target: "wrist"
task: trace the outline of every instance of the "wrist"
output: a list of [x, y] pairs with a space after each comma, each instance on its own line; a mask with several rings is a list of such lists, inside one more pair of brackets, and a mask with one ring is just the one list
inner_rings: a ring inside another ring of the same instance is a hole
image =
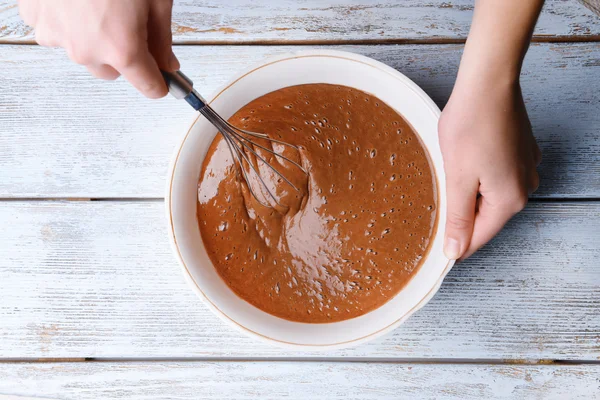
[[510, 74], [503, 71], [496, 73], [489, 70], [482, 71], [476, 70], [470, 70], [468, 71], [461, 71], [452, 92], [450, 102], [465, 105], [469, 105], [469, 107], [478, 107], [483, 103], [490, 103], [500, 104], [508, 99], [512, 99], [520, 91], [519, 74]]
[[461, 62], [457, 83], [467, 81], [472, 85], [475, 81], [479, 85], [496, 85], [513, 87], [518, 85], [522, 63], [528, 48], [536, 21], [543, 4], [543, 0], [477, 0], [473, 20]]
[[517, 55], [487, 54], [483, 52], [476, 53], [467, 48], [461, 61], [454, 90], [464, 90], [473, 91], [479, 89], [486, 90], [490, 89], [499, 90], [512, 90], [519, 87], [519, 81], [521, 69], [521, 58]]

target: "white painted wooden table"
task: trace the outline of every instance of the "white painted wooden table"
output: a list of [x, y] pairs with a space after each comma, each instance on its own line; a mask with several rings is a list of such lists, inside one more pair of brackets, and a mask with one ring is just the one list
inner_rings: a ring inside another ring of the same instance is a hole
[[[331, 353], [288, 352], [250, 340], [220, 323], [189, 289], [167, 244], [162, 201], [165, 174], [172, 150], [194, 114], [173, 100], [148, 101], [123, 82], [106, 83], [92, 80], [81, 67], [70, 64], [63, 52], [34, 46], [31, 30], [20, 23], [14, 0], [0, 1], [0, 395], [34, 396], [57, 399], [230, 398], [409, 398], [478, 399], [482, 398], [591, 399], [600, 397], [600, 20], [574, 0], [548, 0], [524, 67], [523, 88], [536, 135], [545, 157], [540, 170], [543, 183], [528, 207], [487, 247], [452, 270], [434, 300], [393, 334], [364, 346]], [[212, 92], [235, 72], [264, 57], [309, 47], [333, 47], [372, 56], [398, 69], [420, 84], [442, 108], [451, 90], [472, 13], [472, 1], [408, 0], [202, 0], [176, 1], [173, 26], [179, 59], [204, 93]]]

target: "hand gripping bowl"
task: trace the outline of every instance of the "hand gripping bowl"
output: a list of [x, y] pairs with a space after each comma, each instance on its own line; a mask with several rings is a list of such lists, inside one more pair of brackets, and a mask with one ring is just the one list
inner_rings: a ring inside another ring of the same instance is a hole
[[308, 51], [271, 58], [235, 77], [210, 99], [210, 103], [223, 117], [228, 118], [247, 103], [267, 93], [289, 86], [312, 83], [340, 84], [358, 89], [376, 96], [404, 116], [417, 132], [428, 151], [437, 177], [438, 207], [438, 226], [428, 255], [420, 268], [409, 282], [396, 296], [379, 308], [354, 319], [326, 324], [308, 324], [284, 320], [259, 310], [234, 294], [216, 272], [204, 248], [196, 218], [197, 185], [203, 160], [217, 131], [204, 117], [197, 117], [176, 151], [168, 181], [166, 200], [169, 233], [174, 251], [184, 270], [185, 275], [196, 292], [217, 315], [234, 327], [251, 336], [280, 346], [319, 350], [354, 346], [385, 334], [398, 326], [433, 297], [453, 263], [444, 256], [442, 250], [446, 213], [445, 178], [437, 133], [437, 127], [440, 111], [430, 98], [414, 83], [401, 73], [379, 62], [363, 56], [339, 51]]

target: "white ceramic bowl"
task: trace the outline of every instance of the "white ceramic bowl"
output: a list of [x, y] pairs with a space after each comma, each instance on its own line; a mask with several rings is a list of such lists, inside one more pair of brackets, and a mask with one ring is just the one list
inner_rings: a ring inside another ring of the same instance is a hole
[[185, 275], [197, 293], [216, 314], [229, 324], [247, 334], [277, 345], [315, 350], [354, 346], [384, 334], [398, 326], [433, 297], [453, 264], [443, 254], [442, 247], [446, 207], [445, 178], [437, 133], [437, 127], [440, 111], [430, 98], [414, 83], [401, 73], [379, 62], [366, 57], [346, 52], [317, 50], [286, 55], [269, 59], [235, 77], [210, 99], [210, 104], [226, 119], [250, 101], [272, 91], [293, 85], [313, 83], [339, 84], [355, 88], [376, 96], [404, 116], [418, 133], [429, 152], [438, 181], [437, 231], [425, 262], [403, 290], [381, 307], [357, 318], [340, 322], [321, 324], [312, 324], [293, 322], [270, 315], [249, 304], [232, 292], [216, 272], [204, 248], [196, 218], [197, 184], [203, 160], [217, 130], [202, 117], [197, 118], [177, 149], [168, 181], [166, 202], [170, 236], [174, 251], [183, 267]]

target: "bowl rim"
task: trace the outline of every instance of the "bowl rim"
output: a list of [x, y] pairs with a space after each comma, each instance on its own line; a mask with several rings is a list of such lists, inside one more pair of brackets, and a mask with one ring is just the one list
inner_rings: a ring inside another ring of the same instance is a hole
[[[170, 245], [182, 269], [183, 274], [186, 280], [208, 308], [224, 322], [238, 331], [264, 342], [286, 348], [306, 351], [317, 350], [334, 350], [358, 345], [384, 335], [400, 325], [417, 311], [430, 301], [440, 288], [443, 281], [455, 263], [455, 260], [449, 260], [436, 281], [426, 295], [410, 310], [386, 326], [376, 331], [358, 338], [335, 343], [319, 344], [306, 344], [282, 341], [251, 330], [238, 322], [216, 306], [208, 297], [193, 278], [181, 254], [175, 232], [172, 210], [172, 195], [174, 178], [180, 154], [191, 132], [201, 115], [197, 113], [189, 124], [187, 130], [178, 143], [170, 160], [166, 185], [165, 201], [166, 219]], [[366, 56], [350, 52], [335, 50], [318, 50], [314, 49], [282, 54], [265, 58], [238, 73], [212, 93], [207, 99], [208, 104], [212, 103], [224, 92], [244, 77], [260, 69], [272, 64], [292, 59], [310, 57], [328, 57], [339, 58], [362, 63], [378, 69], [409, 85], [434, 114], [438, 119], [442, 112], [429, 96], [416, 84], [403, 74], [391, 67], [381, 62]]]

